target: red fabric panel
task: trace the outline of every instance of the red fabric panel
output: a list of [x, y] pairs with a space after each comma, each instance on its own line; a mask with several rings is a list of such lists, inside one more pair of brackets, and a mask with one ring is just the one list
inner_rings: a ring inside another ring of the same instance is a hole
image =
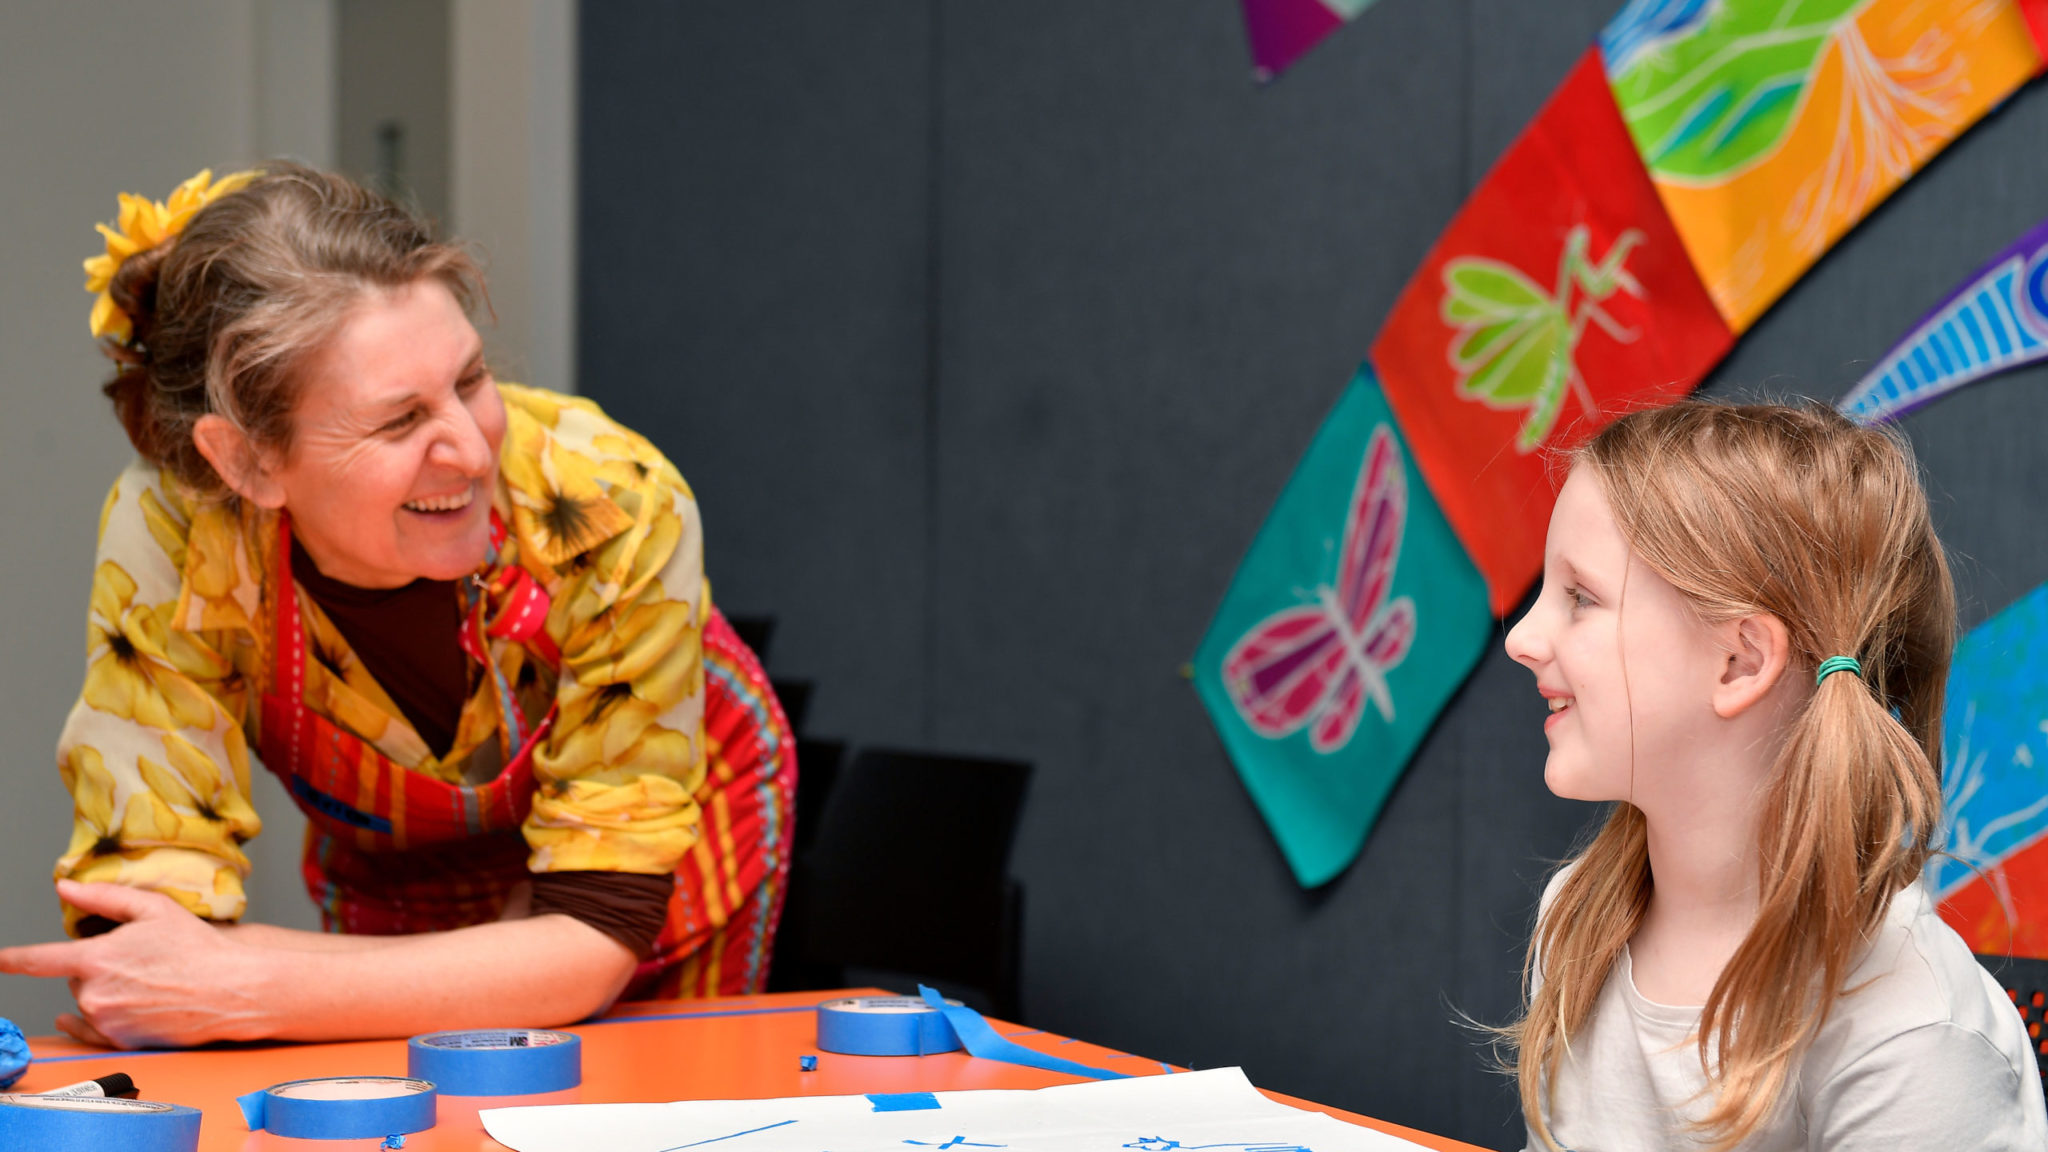
[[2029, 27], [2038, 53], [2043, 58], [2037, 69], [2036, 75], [2048, 72], [2048, 0], [2017, 0]]
[[1949, 897], [1940, 907], [1940, 914], [1976, 953], [2048, 959], [2048, 839], [2015, 853]]
[[[1401, 295], [1373, 348], [1372, 359], [1413, 453], [1444, 512], [1487, 581], [1493, 610], [1506, 614], [1539, 572], [1548, 518], [1560, 477], [1553, 450], [1570, 446], [1623, 412], [1676, 399], [1692, 389], [1735, 339], [1701, 285], [1617, 110], [1596, 50], [1590, 50], [1467, 202]], [[1533, 411], [1528, 407], [1498, 407], [1460, 395], [1462, 373], [1452, 357], [1471, 332], [1446, 317], [1448, 263], [1472, 256], [1510, 266], [1581, 325], [1573, 356], [1583, 387], [1569, 390], [1547, 435], [1524, 451], [1517, 444]], [[1585, 260], [1596, 265], [1620, 251], [1628, 285], [1596, 298], [1560, 268], [1568, 238], [1582, 227]], [[1593, 321], [1588, 304], [1602, 310], [1622, 339]]]

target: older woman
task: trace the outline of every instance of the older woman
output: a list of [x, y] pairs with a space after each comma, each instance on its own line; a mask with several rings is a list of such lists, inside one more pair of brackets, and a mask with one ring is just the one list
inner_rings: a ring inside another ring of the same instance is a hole
[[[85, 686], [59, 741], [60, 772], [75, 801], [74, 835], [56, 870], [68, 930], [80, 940], [0, 950], [0, 970], [71, 978], [80, 1011], [58, 1025], [80, 1039], [122, 1046], [403, 1035], [438, 1028], [573, 1022], [623, 994], [728, 994], [759, 989], [782, 893], [795, 762], [787, 727], [757, 665], [708, 602], [696, 505], [681, 476], [648, 442], [583, 401], [493, 381], [468, 312], [481, 290], [472, 262], [394, 204], [334, 175], [285, 164], [213, 183], [202, 173], [161, 206], [127, 196], [106, 256], [87, 262], [101, 296], [92, 323], [121, 367], [106, 389], [141, 459], [119, 477], [102, 511]], [[242, 923], [247, 842], [261, 827], [249, 800], [250, 752], [282, 779], [310, 822], [302, 870], [328, 934]]]

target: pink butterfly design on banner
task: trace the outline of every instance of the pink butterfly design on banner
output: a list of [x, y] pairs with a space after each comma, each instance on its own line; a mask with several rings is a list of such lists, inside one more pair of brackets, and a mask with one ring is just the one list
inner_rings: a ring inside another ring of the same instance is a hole
[[1388, 602], [1407, 513], [1406, 477], [1400, 451], [1390, 429], [1382, 423], [1373, 432], [1349, 507], [1342, 540], [1336, 583], [1316, 586], [1312, 602], [1283, 609], [1268, 616], [1234, 644], [1222, 663], [1222, 679], [1241, 718], [1260, 736], [1279, 740], [1308, 725], [1311, 745], [1320, 754], [1340, 750], [1356, 731], [1368, 696], [1385, 722], [1394, 720], [1394, 703], [1385, 677], [1410, 651], [1417, 623], [1413, 601], [1405, 596]]

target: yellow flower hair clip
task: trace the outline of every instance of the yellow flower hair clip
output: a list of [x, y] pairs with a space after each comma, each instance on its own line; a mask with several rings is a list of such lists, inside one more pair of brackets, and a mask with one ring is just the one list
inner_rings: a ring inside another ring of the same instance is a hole
[[141, 196], [121, 192], [118, 221], [112, 228], [105, 224], [95, 225], [106, 241], [105, 253], [84, 260], [87, 291], [98, 294], [90, 316], [90, 328], [93, 338], [108, 337], [125, 344], [132, 339], [132, 320], [111, 298], [109, 286], [120, 266], [130, 257], [179, 234], [198, 211], [220, 197], [240, 189], [261, 174], [260, 170], [241, 171], [213, 182], [210, 168], [181, 183], [165, 202], [155, 202]]

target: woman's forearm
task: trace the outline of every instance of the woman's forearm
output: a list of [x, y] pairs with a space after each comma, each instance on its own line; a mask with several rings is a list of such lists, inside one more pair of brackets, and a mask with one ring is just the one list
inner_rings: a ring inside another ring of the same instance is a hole
[[[451, 931], [399, 937], [333, 937], [256, 925], [248, 945], [259, 950], [265, 1002], [275, 1006], [270, 1038], [309, 1041], [400, 1036], [445, 1029], [491, 1027], [547, 1027], [575, 1022], [603, 1010], [620, 994], [635, 968], [635, 958], [627, 948], [592, 927], [564, 915], [550, 915], [495, 922]], [[369, 946], [308, 949], [304, 943], [329, 940], [363, 941]]]
[[408, 936], [380, 936], [300, 930], [256, 922], [216, 925], [217, 930], [225, 937], [239, 944], [260, 948], [300, 952], [356, 952], [380, 950], [412, 938]]

